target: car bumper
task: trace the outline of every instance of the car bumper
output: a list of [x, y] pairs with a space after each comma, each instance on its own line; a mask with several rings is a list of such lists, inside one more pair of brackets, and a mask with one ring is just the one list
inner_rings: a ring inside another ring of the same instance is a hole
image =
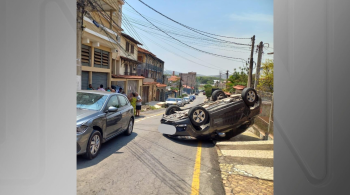
[[[193, 131], [195, 130], [190, 121], [189, 118], [184, 119], [175, 121], [166, 121], [163, 119], [161, 119], [161, 123], [158, 128], [158, 131], [168, 137], [180, 139], [191, 140], [199, 139], [196, 137], [194, 137], [190, 135], [189, 131]], [[169, 126], [169, 129], [174, 128], [176, 128], [171, 132], [164, 132], [168, 130], [165, 130], [166, 126]], [[183, 125], [182, 126], [183, 127], [179, 127], [179, 125]], [[184, 128], [183, 124], [184, 125], [186, 125]]]
[[86, 153], [86, 150], [89, 139], [92, 132], [92, 128], [90, 126], [83, 134], [79, 134], [79, 136], [77, 133], [77, 155], [80, 155]]

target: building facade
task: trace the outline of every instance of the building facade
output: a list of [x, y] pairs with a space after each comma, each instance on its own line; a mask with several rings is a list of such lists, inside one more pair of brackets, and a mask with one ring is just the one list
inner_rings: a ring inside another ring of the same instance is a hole
[[164, 61], [158, 58], [152, 53], [142, 48], [138, 48], [138, 55], [137, 60], [138, 60], [140, 64], [139, 64], [137, 69], [137, 73], [139, 76], [143, 76], [146, 78], [151, 78], [155, 80], [153, 81], [163, 84], [164, 82], [163, 74], [164, 72]]
[[182, 78], [182, 84], [187, 86], [191, 89], [194, 89], [196, 85], [196, 72], [190, 72], [186, 73], [180, 73], [180, 77]]
[[122, 88], [126, 93], [135, 92], [142, 93], [142, 81], [144, 77], [136, 75], [136, 69], [139, 63], [137, 60], [138, 52], [138, 45], [142, 45], [140, 43], [130, 36], [121, 32], [124, 30], [121, 28], [122, 6], [124, 5], [124, 1], [120, 0], [102, 0], [104, 8], [111, 11], [107, 13], [91, 11], [86, 14], [83, 19], [83, 25], [81, 57], [82, 70], [81, 81], [81, 89], [87, 89], [90, 83], [95, 90], [102, 84], [105, 88], [115, 86], [118, 88]]

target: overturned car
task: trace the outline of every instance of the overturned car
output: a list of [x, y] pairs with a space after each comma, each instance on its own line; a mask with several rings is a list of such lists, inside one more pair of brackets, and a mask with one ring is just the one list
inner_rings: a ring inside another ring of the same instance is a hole
[[165, 112], [161, 120], [161, 123], [158, 128], [158, 131], [170, 137], [174, 137], [186, 139], [226, 139], [237, 135], [243, 132], [253, 124], [254, 119], [260, 112], [261, 100], [256, 91], [252, 88], [245, 88], [241, 94], [237, 94], [227, 97], [225, 93], [221, 90], [215, 90], [212, 95], [209, 101], [190, 108], [182, 109], [175, 105], [168, 107]]

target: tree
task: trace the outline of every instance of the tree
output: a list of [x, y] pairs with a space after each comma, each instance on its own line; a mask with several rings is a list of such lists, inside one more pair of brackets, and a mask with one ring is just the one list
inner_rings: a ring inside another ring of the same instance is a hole
[[204, 86], [205, 94], [207, 97], [208, 99], [211, 95], [212, 91], [212, 85], [208, 84], [207, 84], [205, 85]]
[[262, 62], [261, 72], [262, 70], [261, 75], [259, 80], [259, 84], [257, 87], [258, 90], [267, 91], [273, 93], [274, 87], [273, 89], [274, 81], [273, 83], [274, 75], [274, 65], [273, 60], [269, 59], [267, 59], [263, 64]]

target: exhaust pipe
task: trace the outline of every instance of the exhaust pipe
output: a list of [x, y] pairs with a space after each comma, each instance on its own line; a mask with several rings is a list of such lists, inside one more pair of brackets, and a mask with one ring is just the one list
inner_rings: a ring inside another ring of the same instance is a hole
[[226, 135], [226, 134], [221, 132], [217, 132], [217, 134], [221, 137], [225, 137]]

